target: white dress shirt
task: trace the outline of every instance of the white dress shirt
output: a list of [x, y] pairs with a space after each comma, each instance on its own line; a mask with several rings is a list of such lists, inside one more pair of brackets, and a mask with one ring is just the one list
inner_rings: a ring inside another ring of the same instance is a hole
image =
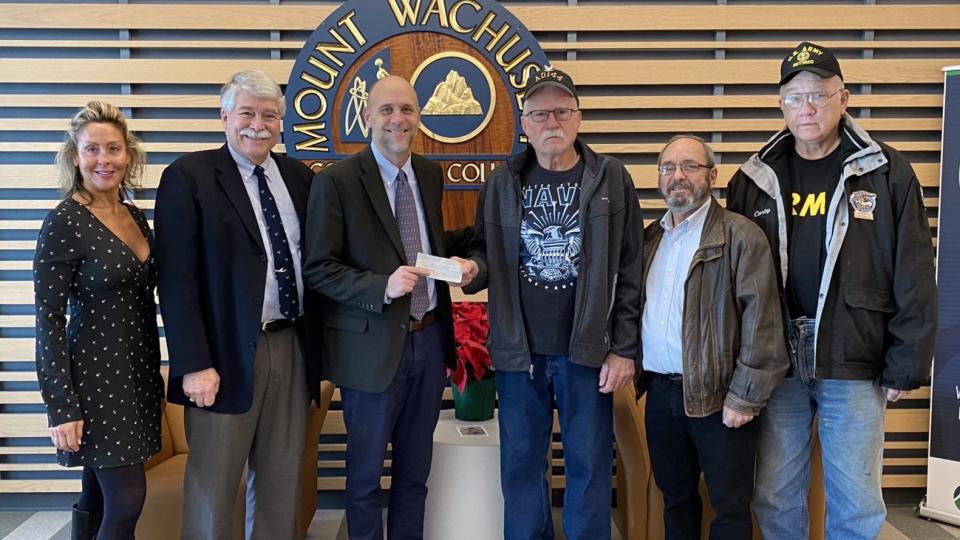
[[[278, 286], [274, 269], [274, 258], [260, 200], [258, 180], [254, 173], [255, 165], [228, 145], [229, 150], [236, 164], [245, 189], [252, 205], [266, 254], [266, 275], [261, 322], [286, 318], [280, 310]], [[301, 316], [303, 312], [303, 287], [301, 261], [301, 235], [299, 217], [276, 163], [269, 154], [267, 159], [259, 166], [263, 167], [268, 186], [278, 207], [294, 265]]]
[[692, 260], [699, 246], [702, 230], [712, 197], [708, 197], [705, 203], [678, 225], [673, 224], [673, 212], [668, 210], [659, 223], [664, 230], [662, 238], [650, 267], [645, 284], [645, 300], [642, 318], [642, 334], [643, 370], [667, 374], [683, 374], [682, 351], [682, 325], [684, 314], [685, 287]]

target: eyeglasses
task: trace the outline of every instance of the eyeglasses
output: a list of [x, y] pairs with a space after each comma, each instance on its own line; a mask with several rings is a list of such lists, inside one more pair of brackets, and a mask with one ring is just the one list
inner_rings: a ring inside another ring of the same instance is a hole
[[674, 175], [678, 168], [685, 173], [690, 174], [696, 173], [701, 169], [712, 169], [712, 166], [698, 163], [694, 161], [684, 161], [679, 164], [669, 163], [660, 165], [658, 169], [660, 176], [667, 177]]
[[784, 107], [790, 109], [796, 109], [801, 108], [805, 100], [813, 106], [817, 108], [824, 107], [833, 96], [844, 90], [844, 88], [841, 88], [832, 93], [828, 94], [822, 92], [818, 93], [796, 93], [784, 95], [781, 100]]
[[574, 112], [578, 112], [578, 109], [564, 108], [557, 108], [552, 110], [534, 110], [522, 115], [528, 118], [535, 123], [542, 123], [547, 121], [551, 113], [555, 116], [556, 120], [560, 122], [569, 121], [572, 117]]

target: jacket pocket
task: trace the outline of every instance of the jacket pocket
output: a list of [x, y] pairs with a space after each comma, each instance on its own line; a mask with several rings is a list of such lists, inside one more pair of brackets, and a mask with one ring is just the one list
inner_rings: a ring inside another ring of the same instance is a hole
[[368, 322], [366, 318], [342, 314], [334, 314], [325, 318], [325, 326], [341, 330], [358, 333], [362, 333], [366, 331], [368, 326]]
[[843, 341], [841, 362], [845, 364], [867, 364], [874, 365], [883, 362], [883, 355], [885, 330], [888, 318], [896, 310], [889, 291], [855, 287], [843, 287], [843, 293], [847, 314], [837, 314], [838, 319], [842, 318], [843, 324], [838, 325], [836, 336]]
[[717, 336], [717, 322], [712, 308], [701, 308], [705, 310], [701, 323], [701, 341], [699, 354], [700, 362], [702, 388], [708, 392], [717, 392], [722, 378], [720, 354]]
[[843, 290], [844, 300], [849, 307], [887, 313], [892, 313], [896, 310], [888, 290], [872, 289], [853, 287], [845, 287]]

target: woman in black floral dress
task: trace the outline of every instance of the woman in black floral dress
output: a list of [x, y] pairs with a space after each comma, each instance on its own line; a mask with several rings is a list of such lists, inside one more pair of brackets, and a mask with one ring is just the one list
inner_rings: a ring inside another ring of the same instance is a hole
[[107, 103], [91, 102], [73, 117], [57, 159], [61, 188], [66, 197], [44, 220], [35, 255], [34, 268], [37, 317], [36, 332], [37, 345], [36, 358], [40, 387], [47, 409], [52, 440], [61, 466], [83, 466], [82, 491], [73, 515], [73, 539], [131, 540], [146, 496], [144, 462], [160, 450], [160, 418], [163, 384], [159, 369], [160, 358], [154, 298], [155, 272], [151, 254], [152, 236], [144, 214], [125, 198], [126, 191], [144, 170], [145, 156], [136, 137], [129, 133], [122, 111]]

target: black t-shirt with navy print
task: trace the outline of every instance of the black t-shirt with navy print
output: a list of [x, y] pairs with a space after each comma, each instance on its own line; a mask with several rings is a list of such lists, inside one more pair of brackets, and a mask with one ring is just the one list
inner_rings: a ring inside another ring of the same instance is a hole
[[523, 180], [522, 191], [523, 210], [520, 234], [520, 297], [531, 353], [547, 355], [569, 355], [570, 334], [572, 329], [581, 244], [580, 218], [580, 186], [584, 163], [580, 160], [577, 165], [567, 171], [549, 171], [535, 164]]

